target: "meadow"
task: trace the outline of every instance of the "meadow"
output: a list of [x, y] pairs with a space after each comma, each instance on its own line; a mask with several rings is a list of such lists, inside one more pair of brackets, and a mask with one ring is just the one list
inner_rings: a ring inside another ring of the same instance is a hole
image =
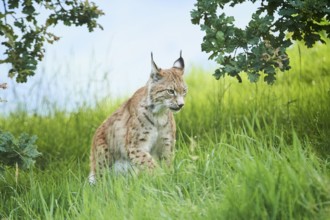
[[37, 144], [42, 156], [38, 158], [34, 168], [28, 171], [20, 171], [16, 182], [15, 168], [7, 168], [0, 176], [0, 219], [252, 219], [329, 219], [330, 213], [330, 59], [328, 55], [330, 46], [318, 45], [312, 49], [307, 49], [302, 45], [296, 45], [289, 50], [292, 69], [284, 73], [278, 73], [276, 83], [270, 86], [263, 82], [262, 78], [255, 84], [249, 83], [245, 77], [240, 85], [237, 80], [227, 77], [217, 81], [211, 76], [212, 72], [193, 67], [186, 77], [189, 89], [184, 109], [175, 116], [178, 130], [177, 134], [176, 155], [171, 169], [163, 168], [152, 174], [142, 174], [136, 177], [115, 175], [110, 173], [95, 186], [89, 186], [87, 181], [90, 144], [93, 133], [99, 124], [122, 103], [123, 99], [100, 100], [95, 107], [81, 107], [71, 112], [58, 109], [47, 115], [30, 114], [22, 109], [0, 118], [0, 129], [11, 132], [17, 136], [23, 132], [38, 136]]

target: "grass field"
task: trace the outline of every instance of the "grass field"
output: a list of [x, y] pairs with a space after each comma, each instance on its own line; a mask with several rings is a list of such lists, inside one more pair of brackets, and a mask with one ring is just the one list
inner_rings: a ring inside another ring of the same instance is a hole
[[120, 104], [120, 100], [109, 100], [101, 102], [94, 108], [83, 107], [73, 112], [57, 111], [47, 116], [31, 115], [20, 110], [0, 119], [0, 129], [9, 131], [16, 135], [25, 132], [38, 136], [37, 146], [43, 155], [37, 160], [35, 168], [26, 172], [20, 171], [17, 183], [15, 179], [15, 171], [12, 167], [4, 171], [0, 176], [0, 219], [175, 219], [330, 219], [330, 67], [329, 46], [321, 46], [308, 50], [300, 45], [300, 57], [297, 46], [291, 48], [290, 55], [293, 69], [285, 73], [279, 73], [276, 85], [269, 86], [262, 82], [253, 85], [243, 78], [243, 84], [238, 84], [235, 79], [227, 78], [217, 81], [212, 78], [210, 72], [195, 68], [186, 76], [189, 89], [185, 107], [176, 117], [178, 131], [177, 138], [176, 155], [172, 169], [159, 170], [153, 174], [143, 174], [137, 177], [108, 175], [93, 188], [87, 184], [89, 149], [92, 135], [98, 125]]

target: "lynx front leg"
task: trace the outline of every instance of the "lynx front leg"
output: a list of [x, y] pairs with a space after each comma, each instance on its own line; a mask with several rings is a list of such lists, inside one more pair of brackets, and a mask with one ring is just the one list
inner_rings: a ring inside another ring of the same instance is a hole
[[169, 116], [169, 121], [160, 132], [160, 137], [159, 141], [161, 145], [161, 147], [159, 151], [158, 152], [159, 159], [165, 162], [169, 168], [172, 164], [172, 159], [173, 161], [175, 143], [176, 135], [176, 131], [175, 122], [172, 114], [170, 115]]
[[141, 118], [137, 117], [135, 121], [131, 120], [131, 126], [127, 132], [126, 141], [126, 147], [127, 155], [133, 166], [143, 169], [153, 170], [156, 166], [156, 163], [154, 159], [151, 154], [152, 145], [153, 145], [156, 138], [157, 133], [153, 129], [154, 123], [144, 114], [145, 118], [143, 117]]
[[133, 165], [139, 167], [143, 169], [147, 168], [148, 170], [152, 170], [156, 167], [156, 163], [153, 158], [150, 154], [149, 152], [143, 151], [143, 150], [131, 147], [131, 148], [128, 149], [128, 156]]
[[174, 149], [175, 141], [172, 136], [169, 136], [167, 135], [162, 138], [161, 137], [161, 142], [162, 146], [161, 151], [159, 155], [159, 159], [165, 162], [168, 167], [171, 166], [174, 154], [173, 149]]

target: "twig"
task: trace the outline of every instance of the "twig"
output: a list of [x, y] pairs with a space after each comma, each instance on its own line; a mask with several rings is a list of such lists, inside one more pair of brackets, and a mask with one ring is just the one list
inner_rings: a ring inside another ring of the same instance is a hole
[[[2, 0], [4, 9], [4, 14], [8, 13], [7, 12], [7, 10], [6, 1], [4, 0]], [[7, 24], [6, 20], [6, 16], [5, 19], [5, 21]]]

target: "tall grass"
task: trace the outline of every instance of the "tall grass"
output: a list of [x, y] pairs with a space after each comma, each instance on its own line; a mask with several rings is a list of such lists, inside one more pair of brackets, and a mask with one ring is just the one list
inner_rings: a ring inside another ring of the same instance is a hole
[[216, 82], [209, 72], [196, 68], [189, 73], [186, 79], [189, 87], [185, 108], [176, 116], [178, 130], [176, 155], [172, 168], [158, 170], [151, 174], [142, 174], [136, 177], [108, 175], [94, 187], [90, 187], [86, 181], [88, 170], [89, 147], [94, 130], [119, 104], [119, 100], [102, 102], [95, 108], [80, 108], [73, 112], [55, 111], [47, 116], [33, 115], [20, 111], [0, 119], [0, 129], [7, 130], [15, 134], [26, 132], [39, 136], [37, 143], [43, 156], [39, 158], [34, 169], [27, 172], [20, 172], [18, 182], [15, 181], [15, 171], [9, 168], [3, 172], [0, 181], [0, 218], [9, 219], [327, 219], [330, 214], [330, 148], [330, 60], [327, 56], [329, 47], [323, 45], [309, 51], [300, 44], [301, 55], [299, 58], [297, 46], [291, 49], [290, 55], [293, 69], [286, 73], [279, 73], [276, 85], [269, 86], [262, 82], [250, 84], [246, 78], [241, 85], [234, 79], [226, 78]]

